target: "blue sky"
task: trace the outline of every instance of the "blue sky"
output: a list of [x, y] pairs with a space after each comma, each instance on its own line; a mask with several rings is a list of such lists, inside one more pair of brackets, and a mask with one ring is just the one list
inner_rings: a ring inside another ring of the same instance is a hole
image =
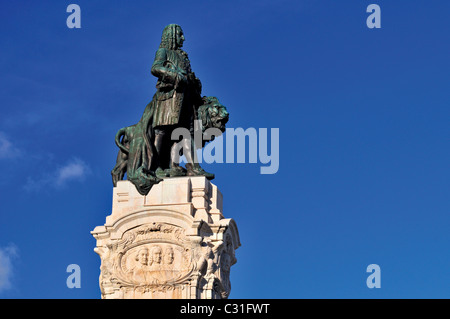
[[[0, 65], [1, 69], [0, 164], [3, 172], [0, 181], [0, 298], [100, 298], [98, 282], [100, 259], [93, 251], [95, 240], [89, 233], [111, 213], [112, 197], [111, 172], [117, 152], [113, 137], [119, 128], [136, 123], [155, 92], [156, 79], [149, 72], [165, 24], [180, 23], [185, 33], [184, 49], [188, 52], [193, 70], [202, 81], [204, 94], [217, 96], [230, 112], [229, 128], [280, 128], [279, 172], [272, 175], [260, 175], [260, 164], [203, 164], [204, 168], [217, 174], [214, 182], [224, 194], [224, 215], [237, 221], [242, 245], [237, 251], [238, 263], [231, 269], [232, 298], [450, 298], [449, 130], [450, 82], [450, 4], [447, 0], [393, 1], [316, 0], [302, 1], [73, 1], [19, 1], [0, 1]], [[81, 29], [66, 28], [66, 7], [73, 2], [81, 6]], [[66, 288], [66, 266], [77, 263], [81, 269], [81, 289]], [[368, 29], [366, 7], [373, 2], [381, 6], [381, 29]], [[381, 267], [381, 289], [368, 289], [366, 267], [375, 263]]]

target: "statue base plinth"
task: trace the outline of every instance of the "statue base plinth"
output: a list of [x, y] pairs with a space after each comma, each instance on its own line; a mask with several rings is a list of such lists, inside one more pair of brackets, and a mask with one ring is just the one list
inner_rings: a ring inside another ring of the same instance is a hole
[[217, 187], [202, 176], [188, 177], [168, 178], [153, 187], [147, 196], [140, 195], [133, 184], [128, 181], [119, 181], [113, 191], [113, 205], [112, 214], [106, 218], [105, 225], [96, 227], [91, 233], [97, 239], [97, 245], [94, 250], [101, 257], [100, 287], [103, 299], [141, 299], [145, 298], [168, 299], [218, 299], [227, 298], [230, 292], [230, 267], [236, 263], [235, 251], [240, 245], [238, 230], [234, 219], [225, 219], [222, 213], [222, 196]]

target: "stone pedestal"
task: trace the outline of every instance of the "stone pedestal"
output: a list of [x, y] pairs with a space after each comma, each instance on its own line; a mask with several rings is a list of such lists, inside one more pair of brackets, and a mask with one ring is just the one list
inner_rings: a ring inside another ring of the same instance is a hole
[[227, 298], [230, 292], [230, 267], [236, 263], [235, 251], [240, 245], [238, 230], [234, 219], [225, 219], [222, 213], [222, 195], [216, 186], [203, 177], [182, 177], [166, 179], [153, 187], [147, 196], [140, 195], [133, 184], [128, 181], [119, 181], [114, 189], [112, 214], [106, 218], [105, 225], [96, 227], [91, 233], [97, 240], [97, 247], [93, 250], [98, 253], [101, 259], [100, 285], [102, 298], [111, 299], [123, 298], [194, 299], [214, 299]]

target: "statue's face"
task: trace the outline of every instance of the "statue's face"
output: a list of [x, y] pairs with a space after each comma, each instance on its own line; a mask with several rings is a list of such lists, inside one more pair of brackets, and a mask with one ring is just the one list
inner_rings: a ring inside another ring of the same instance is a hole
[[174, 260], [174, 253], [172, 249], [168, 249], [166, 252], [165, 256], [165, 260], [167, 264], [172, 264]]
[[147, 265], [148, 261], [148, 250], [144, 249], [139, 252], [138, 257], [139, 262], [143, 265]]
[[183, 45], [184, 40], [185, 40], [183, 32], [181, 29], [182, 28], [176, 28], [176, 41], [177, 47], [182, 47]]
[[154, 262], [159, 263], [157, 264], [161, 263], [162, 255], [162, 253], [160, 249], [155, 249], [153, 253], [153, 258]]

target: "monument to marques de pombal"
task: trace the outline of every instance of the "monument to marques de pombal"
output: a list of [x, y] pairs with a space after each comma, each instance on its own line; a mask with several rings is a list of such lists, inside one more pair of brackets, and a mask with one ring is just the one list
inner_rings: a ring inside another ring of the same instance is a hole
[[[240, 245], [239, 233], [235, 221], [223, 216], [223, 197], [217, 186], [209, 182], [215, 177], [201, 168], [196, 158], [196, 150], [203, 147], [207, 141], [224, 132], [229, 116], [226, 108], [214, 97], [201, 96], [202, 84], [191, 69], [187, 53], [181, 49], [185, 38], [181, 26], [174, 24], [164, 27], [160, 46], [156, 53], [151, 72], [157, 78], [156, 91], [138, 123], [121, 129], [116, 134], [115, 141], [119, 149], [116, 164], [111, 173], [114, 185], [112, 212], [106, 219], [105, 225], [98, 226], [91, 232], [97, 241], [95, 251], [101, 258], [99, 285], [103, 299], [140, 299], [144, 298], [171, 299], [220, 299], [228, 297], [231, 289], [230, 278], [230, 267], [236, 263], [235, 251]], [[183, 154], [186, 160], [185, 168], [180, 165], [180, 158]], [[195, 133], [203, 137], [200, 143], [193, 138]]]

